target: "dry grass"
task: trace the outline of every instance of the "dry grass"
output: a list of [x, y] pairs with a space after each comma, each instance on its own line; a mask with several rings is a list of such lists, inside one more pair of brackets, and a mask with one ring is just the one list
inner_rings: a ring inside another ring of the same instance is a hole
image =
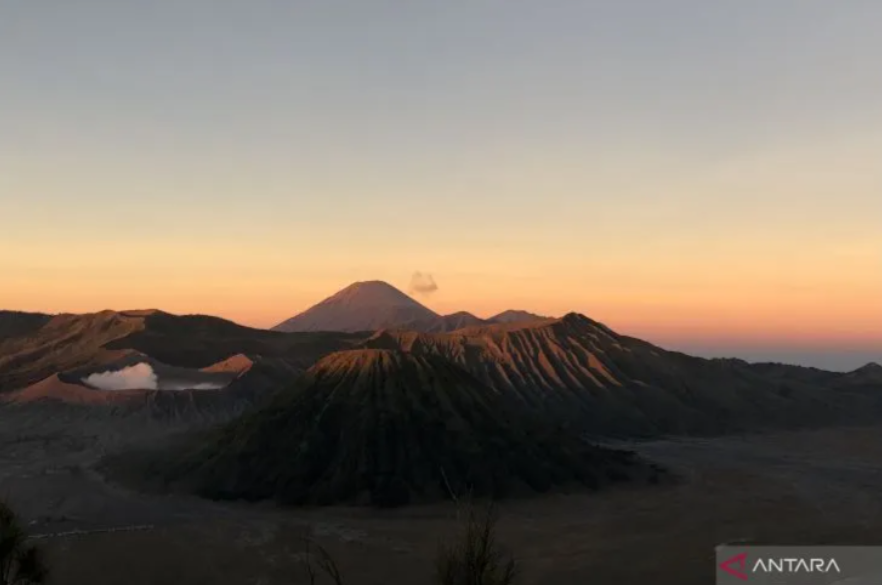
[[459, 537], [452, 542], [441, 545], [436, 562], [436, 573], [438, 585], [513, 585], [517, 574], [517, 564], [514, 558], [501, 549], [497, 537], [497, 517], [496, 508], [491, 504], [481, 509], [470, 503], [466, 508]]
[[317, 579], [321, 576], [332, 581], [334, 585], [343, 585], [344, 581], [339, 567], [332, 554], [314, 538], [311, 528], [303, 539], [304, 547], [304, 557], [303, 561], [308, 579], [309, 585], [316, 585]]
[[[440, 585], [513, 585], [517, 574], [517, 564], [515, 559], [502, 550], [497, 541], [497, 512], [493, 503], [480, 507], [470, 503], [458, 512], [459, 534], [451, 541], [441, 543], [435, 562], [435, 584]], [[333, 555], [316, 538], [314, 528], [310, 525], [302, 539], [303, 551], [299, 558], [303, 565], [308, 585], [316, 585], [322, 582], [328, 582], [334, 585], [344, 585], [343, 573]]]

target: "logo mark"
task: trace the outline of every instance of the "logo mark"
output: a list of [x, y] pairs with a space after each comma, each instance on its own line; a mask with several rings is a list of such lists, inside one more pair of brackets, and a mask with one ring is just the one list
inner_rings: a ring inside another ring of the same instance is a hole
[[747, 553], [743, 552], [728, 559], [719, 564], [719, 568], [723, 571], [742, 580], [747, 580], [749, 576], [745, 573], [745, 569]]

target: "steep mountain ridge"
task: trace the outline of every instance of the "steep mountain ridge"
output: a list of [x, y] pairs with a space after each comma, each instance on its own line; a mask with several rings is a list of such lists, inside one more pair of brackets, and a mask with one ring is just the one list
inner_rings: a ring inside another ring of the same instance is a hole
[[[84, 367], [54, 374], [36, 383], [19, 390], [0, 395], [0, 403], [11, 403], [21, 405], [50, 402], [60, 405], [83, 405], [108, 407], [111, 413], [122, 415], [146, 413], [159, 418], [195, 419], [208, 417], [218, 420], [226, 420], [249, 407], [262, 402], [281, 388], [289, 385], [302, 373], [301, 369], [283, 359], [238, 355], [200, 370], [169, 366], [139, 352], [129, 351], [120, 359], [100, 366]], [[147, 364], [157, 377], [158, 387], [135, 387], [127, 389], [101, 389], [89, 385], [89, 375], [113, 372], [124, 372], [128, 368]]]
[[512, 395], [530, 408], [542, 411], [598, 434], [651, 435], [670, 433], [713, 433], [769, 426], [796, 425], [853, 418], [882, 410], [879, 395], [833, 393], [829, 387], [802, 380], [781, 381], [763, 375], [745, 363], [697, 358], [659, 348], [646, 342], [618, 334], [602, 324], [573, 312], [557, 320], [476, 327], [444, 334], [382, 330], [363, 343], [364, 347], [394, 349], [444, 358], [467, 370], [493, 389]]
[[[739, 431], [762, 427], [866, 421], [882, 412], [882, 369], [875, 363], [846, 374], [780, 364], [752, 364], [736, 359], [703, 359], [661, 349], [646, 342], [618, 334], [600, 323], [572, 312], [561, 318], [492, 324], [464, 312], [429, 320], [448, 319], [453, 331], [428, 333], [397, 328], [382, 329], [368, 338], [369, 333], [312, 332], [286, 333], [247, 328], [219, 318], [199, 315], [175, 316], [155, 309], [56, 316], [0, 312], [0, 327], [11, 334], [0, 339], [0, 393], [25, 388], [59, 374], [61, 382], [70, 370], [101, 367], [143, 354], [171, 367], [243, 369], [251, 359], [275, 361], [274, 372], [285, 371], [285, 376], [265, 375], [266, 384], [285, 385], [328, 353], [355, 347], [402, 350], [419, 355], [440, 357], [470, 373], [488, 387], [512, 396], [525, 405], [598, 434], [647, 435]], [[343, 296], [350, 300], [359, 297], [358, 287]], [[223, 367], [217, 363], [244, 354]], [[388, 293], [388, 285], [380, 284], [378, 290]]]
[[26, 386], [61, 371], [83, 366], [97, 365], [118, 359], [126, 354], [107, 347], [113, 341], [128, 336], [144, 328], [144, 319], [112, 311], [103, 311], [98, 313], [83, 315], [63, 314], [42, 319], [40, 325], [0, 339], [0, 392]]
[[500, 496], [515, 493], [545, 491], [554, 486], [600, 487], [617, 481], [658, 481], [661, 471], [628, 453], [588, 446], [579, 437], [549, 423], [486, 386], [464, 370], [441, 358], [398, 351], [368, 349], [343, 351], [326, 356], [308, 370], [297, 386], [277, 396], [269, 405], [155, 460], [140, 472], [145, 477], [212, 497], [257, 499], [274, 498], [293, 504], [365, 503], [382, 506], [448, 498], [450, 492]]
[[[283, 333], [250, 328], [216, 317], [197, 315], [178, 316], [154, 310], [144, 311], [108, 311], [78, 315], [66, 314], [51, 316], [16, 317], [16, 322], [27, 321], [27, 326], [16, 325], [16, 333], [0, 337], [0, 393], [26, 387], [55, 374], [77, 368], [99, 366], [112, 363], [136, 351], [169, 365], [192, 368], [206, 367], [240, 353], [287, 359], [304, 370], [325, 354], [348, 347], [364, 337], [342, 333]], [[3, 318], [8, 330], [12, 332], [11, 319], [8, 315]]]

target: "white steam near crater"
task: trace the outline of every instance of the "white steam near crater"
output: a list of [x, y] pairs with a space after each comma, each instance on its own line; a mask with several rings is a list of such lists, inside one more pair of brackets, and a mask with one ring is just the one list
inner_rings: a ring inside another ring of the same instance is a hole
[[112, 391], [131, 390], [159, 390], [158, 378], [150, 364], [140, 363], [133, 366], [126, 367], [120, 370], [93, 374], [81, 380], [87, 385], [100, 390]]
[[83, 383], [95, 389], [107, 391], [142, 390], [216, 390], [224, 388], [227, 384], [212, 382], [189, 382], [174, 380], [160, 380], [151, 365], [146, 363], [141, 363], [118, 370], [92, 374], [81, 380]]
[[193, 383], [171, 382], [160, 382], [160, 390], [218, 390], [226, 387], [226, 384], [209, 382]]

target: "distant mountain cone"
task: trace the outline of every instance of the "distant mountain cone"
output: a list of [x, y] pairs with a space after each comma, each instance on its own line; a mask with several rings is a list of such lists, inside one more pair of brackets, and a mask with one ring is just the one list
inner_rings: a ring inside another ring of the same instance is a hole
[[278, 325], [273, 329], [286, 332], [321, 331], [356, 332], [371, 331], [385, 328], [398, 327], [413, 322], [435, 321], [440, 316], [396, 288], [382, 281], [366, 281], [353, 283], [305, 311]]
[[334, 331], [339, 332], [369, 332], [387, 329], [393, 329], [442, 333], [480, 326], [534, 322], [548, 319], [522, 310], [508, 310], [488, 319], [483, 319], [464, 311], [442, 316], [429, 309], [403, 292], [383, 281], [366, 281], [353, 283], [308, 309], [274, 327], [275, 331], [292, 332]]
[[578, 485], [594, 488], [613, 482], [632, 479], [657, 480], [661, 471], [629, 453], [590, 446], [567, 431], [536, 419], [460, 368], [441, 359], [388, 350], [354, 350], [335, 353], [320, 360], [303, 378], [301, 387], [278, 396], [271, 404], [228, 425], [187, 448], [170, 462], [157, 465], [148, 472], [166, 484], [181, 487], [215, 498], [277, 499], [288, 504], [365, 503], [383, 507], [471, 494], [500, 497], [510, 494], [546, 491], [554, 486]]

